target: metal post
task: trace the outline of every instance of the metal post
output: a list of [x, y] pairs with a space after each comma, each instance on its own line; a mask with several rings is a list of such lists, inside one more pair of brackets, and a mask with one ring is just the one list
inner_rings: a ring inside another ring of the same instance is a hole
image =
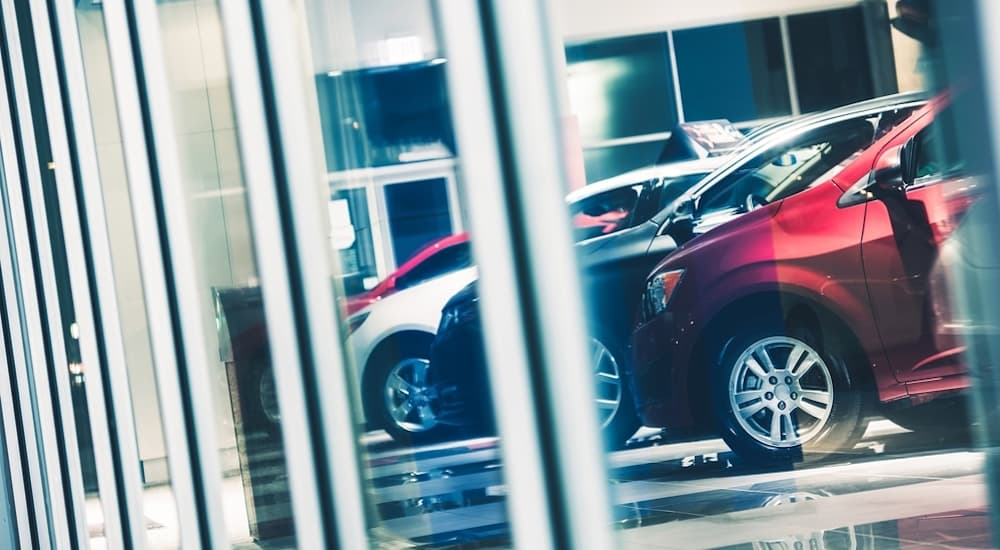
[[[199, 311], [191, 301], [198, 299], [191, 272], [193, 264], [190, 253], [181, 184], [177, 174], [177, 157], [171, 127], [169, 97], [164, 95], [163, 62], [159, 50], [159, 31], [155, 19], [155, 5], [128, 5], [141, 13], [140, 25], [122, 0], [107, 0], [102, 3], [125, 158], [147, 314], [152, 329], [150, 334], [167, 445], [171, 482], [178, 510], [182, 549], [219, 548], [227, 545], [221, 514], [221, 476], [213, 421], [204, 421], [216, 415], [210, 400]], [[172, 285], [168, 285], [167, 268], [172, 268]], [[133, 45], [133, 37], [143, 43]], [[158, 197], [154, 188], [165, 194]]]
[[[261, 73], [263, 66], [258, 58], [251, 14], [247, 2], [238, 0], [221, 0], [220, 7], [225, 34], [234, 110], [238, 125], [239, 139], [255, 255], [258, 267], [272, 357], [281, 357], [281, 368], [273, 368], [282, 418], [282, 429], [296, 536], [302, 546], [306, 540], [317, 547], [332, 547], [338, 543], [337, 533], [354, 533], [340, 548], [367, 546], [364, 516], [344, 514], [359, 523], [350, 526], [340, 525], [332, 533], [325, 528], [320, 484], [321, 472], [330, 466], [317, 462], [325, 456], [315, 450], [323, 441], [313, 441], [311, 437], [313, 423], [307, 402], [302, 357], [308, 350], [300, 351], [298, 334], [307, 330], [297, 317], [291, 293], [291, 276], [288, 269], [288, 255], [294, 251], [285, 250], [282, 220], [277, 208], [278, 196], [275, 154], [282, 153], [273, 149], [269, 137], [279, 131], [268, 124]], [[363, 509], [359, 495], [341, 495], [346, 506]], [[357, 463], [354, 459], [341, 466], [349, 468]], [[355, 470], [346, 475], [358, 476], [359, 472]]]
[[[90, 286], [85, 279], [74, 283], [72, 289], [82, 360], [85, 366], [88, 412], [95, 443], [94, 449], [104, 518], [104, 533], [109, 547], [127, 547], [140, 550], [145, 547], [146, 538], [142, 496], [142, 486], [137, 444], [119, 323], [103, 207], [91, 221], [90, 227], [83, 228], [80, 219], [76, 183], [89, 188], [85, 193], [100, 199], [101, 192], [86, 89], [79, 50], [80, 46], [72, 5], [63, 2], [60, 38], [71, 42], [58, 57], [73, 68], [63, 71], [74, 80], [64, 79], [61, 86], [48, 8], [44, 2], [34, 2], [31, 6], [39, 69], [56, 172], [57, 190], [69, 272], [79, 274], [89, 273], [84, 242], [100, 241], [87, 248], [98, 250], [97, 258], [91, 257], [91, 263], [101, 265], [94, 275], [104, 275]], [[63, 91], [65, 93], [76, 132], [71, 142], [64, 117]], [[113, 310], [102, 316], [91, 299], [91, 287], [104, 296], [105, 306]], [[106, 384], [117, 398], [109, 409], [105, 389]], [[76, 158], [71, 160], [71, 143], [75, 144]], [[114, 411], [114, 422], [109, 421], [107, 410]], [[106, 336], [99, 348], [98, 333]], [[124, 500], [119, 501], [119, 486]]]
[[[11, 2], [2, 4], [2, 16], [6, 39], [3, 45], [5, 67], [0, 104], [8, 106], [1, 123], [4, 133], [11, 132], [1, 151], [7, 168], [8, 184], [4, 190], [15, 259], [15, 285], [8, 288], [20, 290], [20, 304], [28, 361], [25, 366], [28, 371], [21, 399], [29, 400], [21, 422], [32, 419], [44, 468], [42, 475], [43, 489], [32, 495], [37, 505], [47, 506], [46, 524], [38, 522], [38, 535], [56, 548], [69, 548], [72, 543], [89, 545], [83, 507], [84, 499], [78, 449], [67, 376], [56, 376], [54, 404], [50, 373], [66, 373], [67, 366], [53, 265], [43, 202], [39, 200], [42, 184], [15, 13]], [[30, 207], [35, 225], [29, 224], [28, 211]], [[32, 254], [33, 235], [38, 264]], [[23, 187], [29, 190], [28, 202], [23, 196]], [[50, 336], [49, 348], [45, 341], [46, 330]]]
[[[3, 299], [0, 305], [4, 310], [0, 315], [4, 341], [0, 343], [0, 359], [8, 368], [8, 373], [0, 383], [0, 414], [3, 420], [4, 440], [13, 496], [14, 512], [17, 519], [18, 539], [21, 548], [29, 548], [42, 526], [28, 507], [44, 510], [44, 502], [40, 497], [29, 503], [29, 494], [40, 494], [41, 488], [40, 472], [33, 418], [23, 416], [25, 400], [16, 398], [17, 394], [26, 395], [25, 385], [21, 382], [26, 366], [17, 297], [18, 293], [13, 276], [13, 242], [10, 237], [7, 211], [4, 200], [0, 208], [0, 290]], [[0, 129], [0, 149], [7, 143], [5, 130]], [[6, 170], [2, 170], [0, 188], [7, 186]], [[11, 353], [7, 352], [9, 342]]]
[[467, 188], [473, 244], [482, 276], [480, 290], [493, 397], [503, 450], [504, 470], [510, 488], [508, 506], [515, 544], [519, 548], [614, 548], [606, 477], [587, 359], [585, 318], [579, 275], [563, 196], [567, 188], [557, 121], [557, 105], [545, 3], [534, 0], [506, 0], [476, 4], [467, 0], [438, 0], [438, 17], [449, 58], [449, 84], [463, 175]]
[[[324, 539], [340, 548], [363, 548], [368, 546], [366, 512], [359, 457], [353, 372], [346, 358], [338, 307], [332, 290], [335, 260], [327, 242], [326, 204], [329, 199], [329, 188], [322, 164], [322, 145], [315, 86], [304, 43], [306, 24], [301, 1], [251, 2], [249, 15], [255, 30], [259, 65], [272, 154], [275, 199], [279, 209], [292, 311], [298, 332], [301, 373], [288, 374], [284, 397], [297, 405], [298, 399], [289, 388], [300, 374], [304, 388], [304, 400], [317, 436], [312, 449], [320, 495], [321, 519], [331, 532]], [[251, 195], [263, 192], [258, 201], [272, 193], [248, 181]], [[266, 307], [286, 307], [279, 300]], [[271, 277], [283, 276], [275, 269]]]

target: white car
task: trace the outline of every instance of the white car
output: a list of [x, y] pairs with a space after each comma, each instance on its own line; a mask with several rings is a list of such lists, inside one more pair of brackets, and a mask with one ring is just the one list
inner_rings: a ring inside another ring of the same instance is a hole
[[413, 403], [430, 402], [436, 398], [434, 385], [427, 382], [430, 345], [436, 333], [443, 307], [451, 297], [478, 277], [477, 267], [471, 267], [449, 273], [397, 292], [374, 303], [352, 316], [347, 322], [353, 330], [348, 340], [348, 347], [353, 353], [358, 372], [360, 397], [367, 425], [371, 428], [383, 428], [396, 440], [417, 435], [432, 437], [438, 423], [430, 407], [412, 407]]

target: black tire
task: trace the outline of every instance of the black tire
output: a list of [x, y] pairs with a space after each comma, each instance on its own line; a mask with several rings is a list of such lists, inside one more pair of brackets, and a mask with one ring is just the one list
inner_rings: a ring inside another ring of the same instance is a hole
[[[421, 419], [417, 410], [407, 418], [413, 422], [400, 421], [390, 409], [391, 396], [390, 377], [399, 372], [405, 377], [408, 370], [417, 364], [425, 364], [427, 380], [433, 380], [430, 364], [430, 346], [432, 338], [428, 335], [402, 338], [398, 338], [380, 347], [370, 360], [366, 370], [370, 370], [370, 376], [366, 372], [367, 386], [364, 396], [365, 409], [370, 415], [369, 420], [376, 427], [384, 429], [396, 442], [404, 444], [422, 444], [442, 441], [459, 437], [464, 433], [458, 426], [440, 422], [426, 429], [419, 426]], [[432, 395], [426, 404], [435, 412], [440, 412]]]
[[265, 360], [260, 362], [253, 371], [250, 380], [251, 398], [245, 403], [248, 409], [244, 419], [252, 429], [264, 430], [271, 438], [280, 439], [281, 433], [281, 415], [278, 407], [273, 368], [270, 362]]
[[883, 413], [887, 419], [904, 428], [911, 431], [924, 442], [944, 444], [965, 443], [971, 442], [972, 436], [972, 428], [965, 400], [958, 398], [944, 398], [916, 406], [903, 408], [887, 408]]
[[[622, 448], [641, 425], [640, 420], [634, 406], [634, 401], [629, 384], [625, 378], [621, 367], [623, 357], [619, 347], [607, 344], [596, 338], [591, 341], [591, 355], [595, 358], [594, 351], [600, 346], [604, 347], [614, 364], [613, 368], [617, 377], [618, 386], [617, 393], [609, 382], [609, 378], [600, 378], [598, 374], [599, 365], [592, 365], [595, 375], [595, 390], [598, 401], [597, 408], [598, 420], [601, 424], [601, 433], [606, 450], [616, 450]], [[600, 401], [613, 398], [618, 400], [618, 404], [609, 417], [605, 417], [609, 412], [606, 408], [602, 408]], [[609, 371], [608, 363], [599, 369], [605, 372]]]
[[[851, 359], [858, 357], [835, 331], [791, 326], [786, 328], [783, 323], [766, 324], [762, 327], [746, 323], [735, 326], [728, 337], [709, 357], [717, 358], [711, 372], [709, 394], [711, 407], [721, 435], [733, 451], [749, 462], [768, 465], [785, 465], [799, 461], [820, 459], [833, 453], [851, 449], [862, 436], [867, 425], [868, 392], [848, 366]], [[761, 347], [769, 351], [774, 369], [763, 369], [766, 378], [753, 374], [750, 358], [759, 358]], [[788, 361], [795, 354], [799, 361]], [[752, 397], [756, 391], [760, 396], [758, 400]], [[805, 411], [819, 414], [814, 417]]]

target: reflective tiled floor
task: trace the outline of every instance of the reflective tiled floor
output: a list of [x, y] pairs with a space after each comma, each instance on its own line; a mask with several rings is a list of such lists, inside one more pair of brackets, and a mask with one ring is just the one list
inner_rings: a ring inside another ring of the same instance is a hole
[[[740, 464], [719, 439], [665, 444], [654, 431], [636, 440], [633, 448], [608, 455], [615, 518], [622, 548], [641, 550], [672, 548], [799, 549], [993, 548], [989, 527], [982, 454], [962, 447], [929, 444], [886, 421], [875, 421], [856, 451], [817, 463], [788, 470], [768, 470]], [[383, 433], [367, 435], [372, 498], [383, 521], [373, 533], [375, 546], [398, 548], [429, 546], [452, 548], [497, 548], [509, 545], [509, 530], [505, 518], [505, 490], [496, 439], [485, 438], [408, 450], [395, 447]], [[172, 514], [158, 509], [171, 503], [152, 489], [147, 497], [151, 536], [167, 545], [176, 534]], [[249, 531], [231, 532], [240, 549], [290, 547], [290, 538], [254, 544]], [[227, 479], [225, 498], [232, 502], [231, 511], [244, 508], [240, 477]], [[282, 478], [280, 457], [275, 450], [273, 479]], [[257, 512], [275, 514], [288, 513], [285, 506]], [[257, 457], [257, 464], [268, 464], [268, 455]], [[99, 544], [100, 525], [91, 530]], [[231, 517], [231, 527], [247, 517]]]

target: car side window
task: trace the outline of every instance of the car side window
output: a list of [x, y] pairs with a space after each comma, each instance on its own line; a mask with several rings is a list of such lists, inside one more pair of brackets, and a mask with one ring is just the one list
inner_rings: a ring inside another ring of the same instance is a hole
[[947, 108], [936, 115], [933, 121], [925, 128], [918, 133], [916, 138], [918, 147], [917, 152], [917, 160], [916, 179], [920, 179], [954, 173], [962, 170], [961, 155], [947, 148], [953, 145], [952, 140], [943, 139], [942, 132], [942, 123], [947, 120], [951, 110]]
[[433, 255], [410, 271], [397, 279], [396, 284], [397, 289], [401, 290], [466, 267], [471, 267], [473, 261], [470, 243], [464, 242], [444, 249]]
[[828, 176], [873, 142], [875, 128], [874, 123], [867, 119], [854, 119], [799, 136], [781, 145], [765, 151], [725, 178], [704, 193], [698, 206], [699, 215], [726, 210], [744, 210], [751, 204], [766, 204], [781, 200], [801, 191]]
[[639, 205], [639, 199], [647, 183], [642, 183], [626, 187], [607, 191], [579, 201], [570, 206], [575, 237], [577, 241], [585, 240], [596, 236], [609, 234], [634, 226], [634, 216]]

